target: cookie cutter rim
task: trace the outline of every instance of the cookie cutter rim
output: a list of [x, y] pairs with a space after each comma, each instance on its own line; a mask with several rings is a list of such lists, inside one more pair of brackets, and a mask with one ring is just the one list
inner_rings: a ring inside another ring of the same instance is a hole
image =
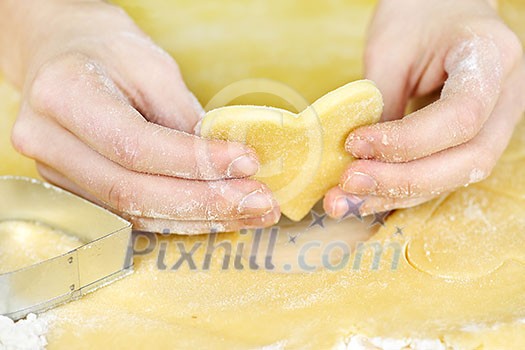
[[[80, 239], [82, 244], [74, 249], [38, 263], [0, 274], [0, 315], [6, 316], [16, 321], [32, 313], [39, 313], [79, 298], [126, 276], [133, 272], [133, 258], [128, 255], [131, 241], [132, 227], [130, 223], [105, 209], [60, 188], [32, 178], [16, 176], [0, 176], [0, 221], [13, 221], [38, 222], [65, 232]], [[10, 198], [14, 203], [7, 203], [6, 198]]]

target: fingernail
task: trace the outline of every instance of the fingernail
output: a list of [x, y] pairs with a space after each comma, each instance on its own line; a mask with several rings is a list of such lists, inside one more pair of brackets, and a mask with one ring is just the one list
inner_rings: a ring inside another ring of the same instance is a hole
[[280, 217], [280, 212], [279, 208], [273, 208], [270, 212], [260, 217], [246, 219], [244, 222], [245, 226], [256, 228], [267, 227], [275, 224], [279, 221]]
[[333, 204], [332, 217], [337, 218], [339, 218], [343, 216], [348, 209], [347, 201], [346, 201], [345, 197], [341, 196], [339, 196], [334, 200]]
[[358, 193], [372, 193], [376, 190], [377, 186], [377, 182], [371, 176], [364, 173], [359, 172], [355, 172], [347, 178], [343, 185], [343, 190], [347, 192]]
[[351, 153], [354, 157], [359, 158], [369, 158], [373, 157], [373, 150], [371, 145], [368, 141], [361, 139], [357, 137], [349, 137], [349, 138], [345, 146], [346, 150]]
[[336, 218], [340, 218], [347, 214], [349, 209], [349, 202], [356, 205], [355, 208], [361, 207], [358, 204], [364, 201], [360, 198], [351, 194], [346, 195], [348, 196], [340, 196], [334, 199], [332, 213], [332, 217]]
[[242, 155], [232, 161], [229, 166], [227, 170], [227, 175], [230, 177], [238, 177], [251, 176], [256, 174], [259, 168], [259, 164], [257, 160], [251, 156], [247, 155]]
[[241, 214], [256, 215], [264, 215], [270, 213], [273, 209], [273, 202], [271, 197], [260, 190], [257, 190], [252, 192], [247, 195], [241, 200], [239, 204], [238, 209]]

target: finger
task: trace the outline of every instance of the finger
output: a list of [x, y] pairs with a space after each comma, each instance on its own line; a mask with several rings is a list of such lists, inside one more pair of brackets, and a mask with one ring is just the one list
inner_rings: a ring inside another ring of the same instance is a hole
[[103, 202], [87, 191], [69, 179], [66, 175], [62, 174], [54, 169], [52, 167], [38, 161], [37, 160], [36, 165], [37, 170], [43, 179], [50, 183], [85, 199], [118, 215], [123, 215], [107, 204]]
[[256, 173], [258, 166], [255, 153], [245, 145], [220, 141], [210, 141], [191, 135], [148, 122], [124, 99], [115, 92], [115, 88], [103, 73], [97, 70], [90, 61], [83, 65], [78, 65], [78, 60], [73, 62], [61, 63], [57, 67], [51, 66], [41, 73], [34, 85], [31, 101], [33, 107], [44, 115], [54, 118], [61, 125], [95, 150], [109, 159], [133, 171], [192, 179], [209, 180], [250, 176]]
[[92, 202], [98, 205], [104, 204], [91, 194], [83, 189], [78, 185], [69, 179], [64, 175], [60, 173], [51, 167], [41, 162], [37, 161], [36, 166], [38, 172], [43, 179], [52, 184], [68, 191]]
[[523, 92], [525, 87], [525, 63], [512, 74], [503, 91], [493, 113], [479, 134], [470, 142], [419, 160], [410, 162], [397, 164], [366, 160], [359, 160], [352, 163], [343, 176], [341, 181], [343, 191], [360, 195], [371, 195], [395, 198], [404, 198], [434, 196], [482, 180], [488, 176], [507, 145], [515, 126], [524, 112]]
[[365, 53], [365, 76], [374, 82], [383, 95], [384, 105], [382, 120], [386, 121], [398, 119], [403, 116], [409, 99], [408, 82], [409, 65], [407, 63], [407, 58], [404, 50], [398, 49], [385, 54], [383, 42], [376, 41], [368, 44]]
[[[192, 134], [196, 124], [204, 116], [204, 110], [196, 98], [188, 89], [184, 81], [178, 66], [174, 59], [166, 52], [160, 48], [147, 37], [139, 36], [127, 36], [111, 46], [113, 55], [108, 61], [116, 63], [112, 71], [120, 73], [114, 76], [119, 86], [125, 91], [127, 96], [133, 101], [133, 105], [151, 122]], [[134, 52], [133, 56], [128, 55], [130, 51]]]
[[435, 197], [401, 198], [403, 199], [372, 196], [358, 196], [345, 192], [340, 187], [334, 187], [326, 193], [323, 203], [324, 210], [330, 217], [338, 219], [347, 215], [349, 208], [349, 202], [359, 207], [360, 214], [364, 216], [396, 209], [412, 207], [427, 202]]
[[127, 217], [133, 224], [134, 229], [142, 230], [150, 232], [181, 234], [201, 234], [213, 232], [231, 232], [238, 231], [242, 229], [251, 229], [268, 227], [278, 222], [280, 217], [280, 211], [276, 208], [273, 211], [260, 218], [250, 218], [238, 220], [222, 221], [182, 221], [159, 219], [153, 219], [145, 217]]
[[[121, 167], [95, 152], [59, 126], [48, 120], [36, 117], [29, 119], [26, 116], [25, 120], [31, 127], [22, 128], [26, 134], [17, 131], [17, 138], [31, 139], [31, 146], [26, 148], [27, 155], [46, 164], [51, 164], [60, 174], [67, 174], [68, 178], [82, 189], [119, 212], [135, 216], [143, 216], [152, 218], [196, 221], [201, 220], [220, 221], [264, 216], [279, 207], [266, 186], [253, 180], [205, 181], [194, 181], [135, 173]], [[46, 148], [39, 147], [51, 138], [55, 141], [48, 144]]]
[[[154, 219], [146, 217], [137, 217], [124, 214], [125, 218], [129, 220], [133, 225], [134, 229], [138, 229], [150, 232], [181, 234], [196, 234], [214, 232], [226, 232], [237, 231], [241, 229], [260, 228], [270, 226], [278, 222], [281, 213], [277, 207], [273, 211], [261, 217], [249, 218], [237, 220], [223, 221], [182, 221], [159, 219]], [[42, 163], [38, 162], [37, 169], [42, 177], [47, 181], [109, 210], [113, 210], [112, 209], [63, 175], [52, 168]], [[116, 214], [123, 214], [117, 212]]]
[[405, 162], [421, 158], [464, 143], [476, 136], [490, 115], [498, 99], [503, 82], [519, 57], [515, 52], [514, 61], [502, 58], [501, 50], [492, 39], [475, 37], [469, 40], [461, 42], [446, 56], [445, 69], [448, 75], [440, 100], [400, 120], [378, 124], [356, 130], [348, 138], [346, 148], [358, 158], [373, 159], [390, 162]]

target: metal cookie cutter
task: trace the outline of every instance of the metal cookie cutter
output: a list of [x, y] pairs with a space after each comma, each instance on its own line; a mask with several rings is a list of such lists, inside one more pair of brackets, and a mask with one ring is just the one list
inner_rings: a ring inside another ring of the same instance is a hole
[[22, 269], [0, 275], [0, 314], [18, 320], [31, 313], [41, 312], [78, 298], [110, 283], [132, 272], [132, 259], [128, 259], [127, 255], [131, 234], [131, 224], [106, 210], [59, 188], [40, 181], [28, 178], [8, 176], [0, 176], [0, 221], [9, 220], [39, 222], [78, 237], [84, 245], [64, 254]]

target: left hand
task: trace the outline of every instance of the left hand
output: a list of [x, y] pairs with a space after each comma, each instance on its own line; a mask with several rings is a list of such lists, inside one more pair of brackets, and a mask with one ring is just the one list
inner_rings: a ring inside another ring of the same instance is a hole
[[[367, 78], [376, 82], [384, 97], [385, 107], [382, 123], [358, 129], [348, 136], [346, 148], [358, 159], [351, 164], [342, 176], [340, 185], [330, 190], [325, 197], [324, 210], [333, 217], [342, 217], [347, 210], [347, 198], [353, 202], [364, 201], [361, 210], [364, 215], [393, 209], [413, 206], [460, 187], [482, 180], [488, 176], [506, 147], [515, 127], [525, 110], [525, 67], [521, 42], [498, 16], [494, 8], [485, 0], [426, 0], [381, 0], [370, 29], [365, 60]], [[426, 95], [442, 87], [439, 101], [404, 117], [403, 114], [410, 98]]]

